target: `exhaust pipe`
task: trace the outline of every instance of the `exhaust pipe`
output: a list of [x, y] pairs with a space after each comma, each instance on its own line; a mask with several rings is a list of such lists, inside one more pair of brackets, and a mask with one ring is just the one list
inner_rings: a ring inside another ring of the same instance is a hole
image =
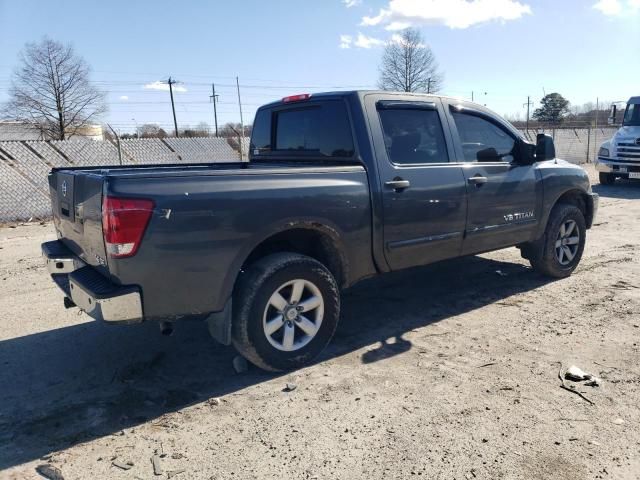
[[163, 336], [171, 336], [173, 333], [173, 323], [171, 322], [165, 321], [161, 321], [160, 324], [160, 331]]

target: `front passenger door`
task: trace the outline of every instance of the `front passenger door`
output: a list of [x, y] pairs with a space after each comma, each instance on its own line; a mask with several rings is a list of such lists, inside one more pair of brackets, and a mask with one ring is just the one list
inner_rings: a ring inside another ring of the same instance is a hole
[[517, 137], [515, 132], [497, 118], [484, 111], [449, 103], [449, 113], [454, 132], [457, 132], [457, 154], [463, 166], [463, 170], [467, 184], [468, 200], [467, 219], [463, 244], [463, 254], [472, 254], [514, 245], [531, 239], [535, 234], [541, 206], [537, 203], [542, 198], [538, 176], [535, 165], [520, 165], [513, 162]]

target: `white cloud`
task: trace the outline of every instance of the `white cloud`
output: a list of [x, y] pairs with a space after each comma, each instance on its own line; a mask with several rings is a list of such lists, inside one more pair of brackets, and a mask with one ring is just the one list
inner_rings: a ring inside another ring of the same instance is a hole
[[360, 5], [362, 2], [362, 0], [343, 0], [343, 4], [347, 7], [345, 8], [351, 8]]
[[622, 10], [622, 6], [620, 1], [616, 0], [600, 0], [595, 4], [594, 3], [593, 8], [598, 10], [602, 12], [603, 14], [608, 15], [616, 15], [620, 14]]
[[353, 39], [351, 35], [340, 35], [340, 42], [339, 47], [343, 49], [350, 49], [353, 42]]
[[128, 101], [129, 99], [129, 97], [125, 95], [123, 95], [118, 98], [123, 101]]
[[600, 0], [593, 5], [593, 8], [608, 16], [619, 16], [627, 14], [633, 14], [640, 11], [640, 0]]
[[428, 25], [439, 24], [454, 29], [464, 29], [474, 25], [494, 20], [505, 21], [518, 19], [524, 15], [532, 13], [530, 6], [515, 0], [390, 0], [387, 7], [380, 9], [378, 15], [371, 17], [363, 16], [361, 25], [366, 26], [384, 25], [386, 29], [391, 31], [400, 30], [415, 25]]
[[[160, 81], [156, 81], [144, 85], [143, 87], [144, 89], [157, 90], [168, 91], [170, 86], [166, 83]], [[173, 89], [174, 92], [185, 92], [188, 90], [183, 86], [174, 84]]]
[[386, 42], [380, 39], [372, 37], [366, 36], [359, 32], [357, 37], [353, 43], [357, 47], [367, 49], [378, 46], [382, 46], [386, 44]]
[[380, 39], [373, 37], [367, 36], [359, 32], [355, 38], [351, 35], [340, 35], [340, 42], [339, 47], [343, 49], [348, 49], [353, 46], [358, 48], [369, 49], [373, 47], [382, 46], [386, 44], [386, 42]]

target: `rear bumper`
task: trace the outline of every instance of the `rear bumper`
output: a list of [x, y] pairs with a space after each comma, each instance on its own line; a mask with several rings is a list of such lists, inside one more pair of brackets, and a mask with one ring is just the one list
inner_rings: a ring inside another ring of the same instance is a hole
[[110, 323], [140, 323], [143, 319], [143, 313], [140, 289], [136, 286], [123, 286], [115, 284], [86, 264], [69, 250], [61, 241], [53, 241], [42, 244], [42, 252], [49, 272], [55, 282], [72, 302], [92, 318]]

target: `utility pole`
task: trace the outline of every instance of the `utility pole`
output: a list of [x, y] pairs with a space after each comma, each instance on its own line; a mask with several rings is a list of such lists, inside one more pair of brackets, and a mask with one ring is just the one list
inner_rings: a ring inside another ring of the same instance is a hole
[[[597, 97], [596, 102], [596, 114], [595, 118], [594, 137], [594, 158], [597, 154], [597, 142], [596, 142], [598, 131], [597, 133], [598, 126], [599, 106], [599, 97]], [[588, 160], [589, 162], [589, 157]]]
[[213, 82], [212, 85], [212, 95], [208, 98], [210, 98], [213, 104], [214, 112], [215, 135], [217, 138], [218, 136], [218, 131], [217, 114], [217, 110], [216, 106], [218, 94], [217, 96], [215, 92], [215, 86]]
[[471, 100], [473, 103], [474, 99], [474, 93], [472, 90], [471, 95]]
[[236, 77], [237, 91], [239, 107], [240, 115], [241, 130], [242, 136], [240, 143], [240, 156], [242, 161], [243, 159], [243, 150], [242, 139], [243, 139], [245, 134], [244, 132], [244, 128], [243, 117], [241, 100], [240, 93], [239, 80], [237, 75]]
[[533, 106], [533, 102], [530, 101], [530, 96], [528, 96], [527, 99], [527, 103], [522, 105], [525, 106], [526, 106], [527, 110], [526, 119], [526, 126], [525, 130], [528, 131], [529, 127], [530, 110], [530, 106]]
[[431, 88], [432, 78], [430, 77], [428, 78], [427, 89], [427, 94], [430, 94], [431, 92]]
[[171, 100], [172, 109], [174, 122], [175, 132], [177, 139], [179, 135], [176, 116], [175, 109], [172, 87], [173, 84], [179, 83], [178, 81], [174, 80], [170, 77], [169, 78], [165, 83], [169, 85], [170, 96]]

